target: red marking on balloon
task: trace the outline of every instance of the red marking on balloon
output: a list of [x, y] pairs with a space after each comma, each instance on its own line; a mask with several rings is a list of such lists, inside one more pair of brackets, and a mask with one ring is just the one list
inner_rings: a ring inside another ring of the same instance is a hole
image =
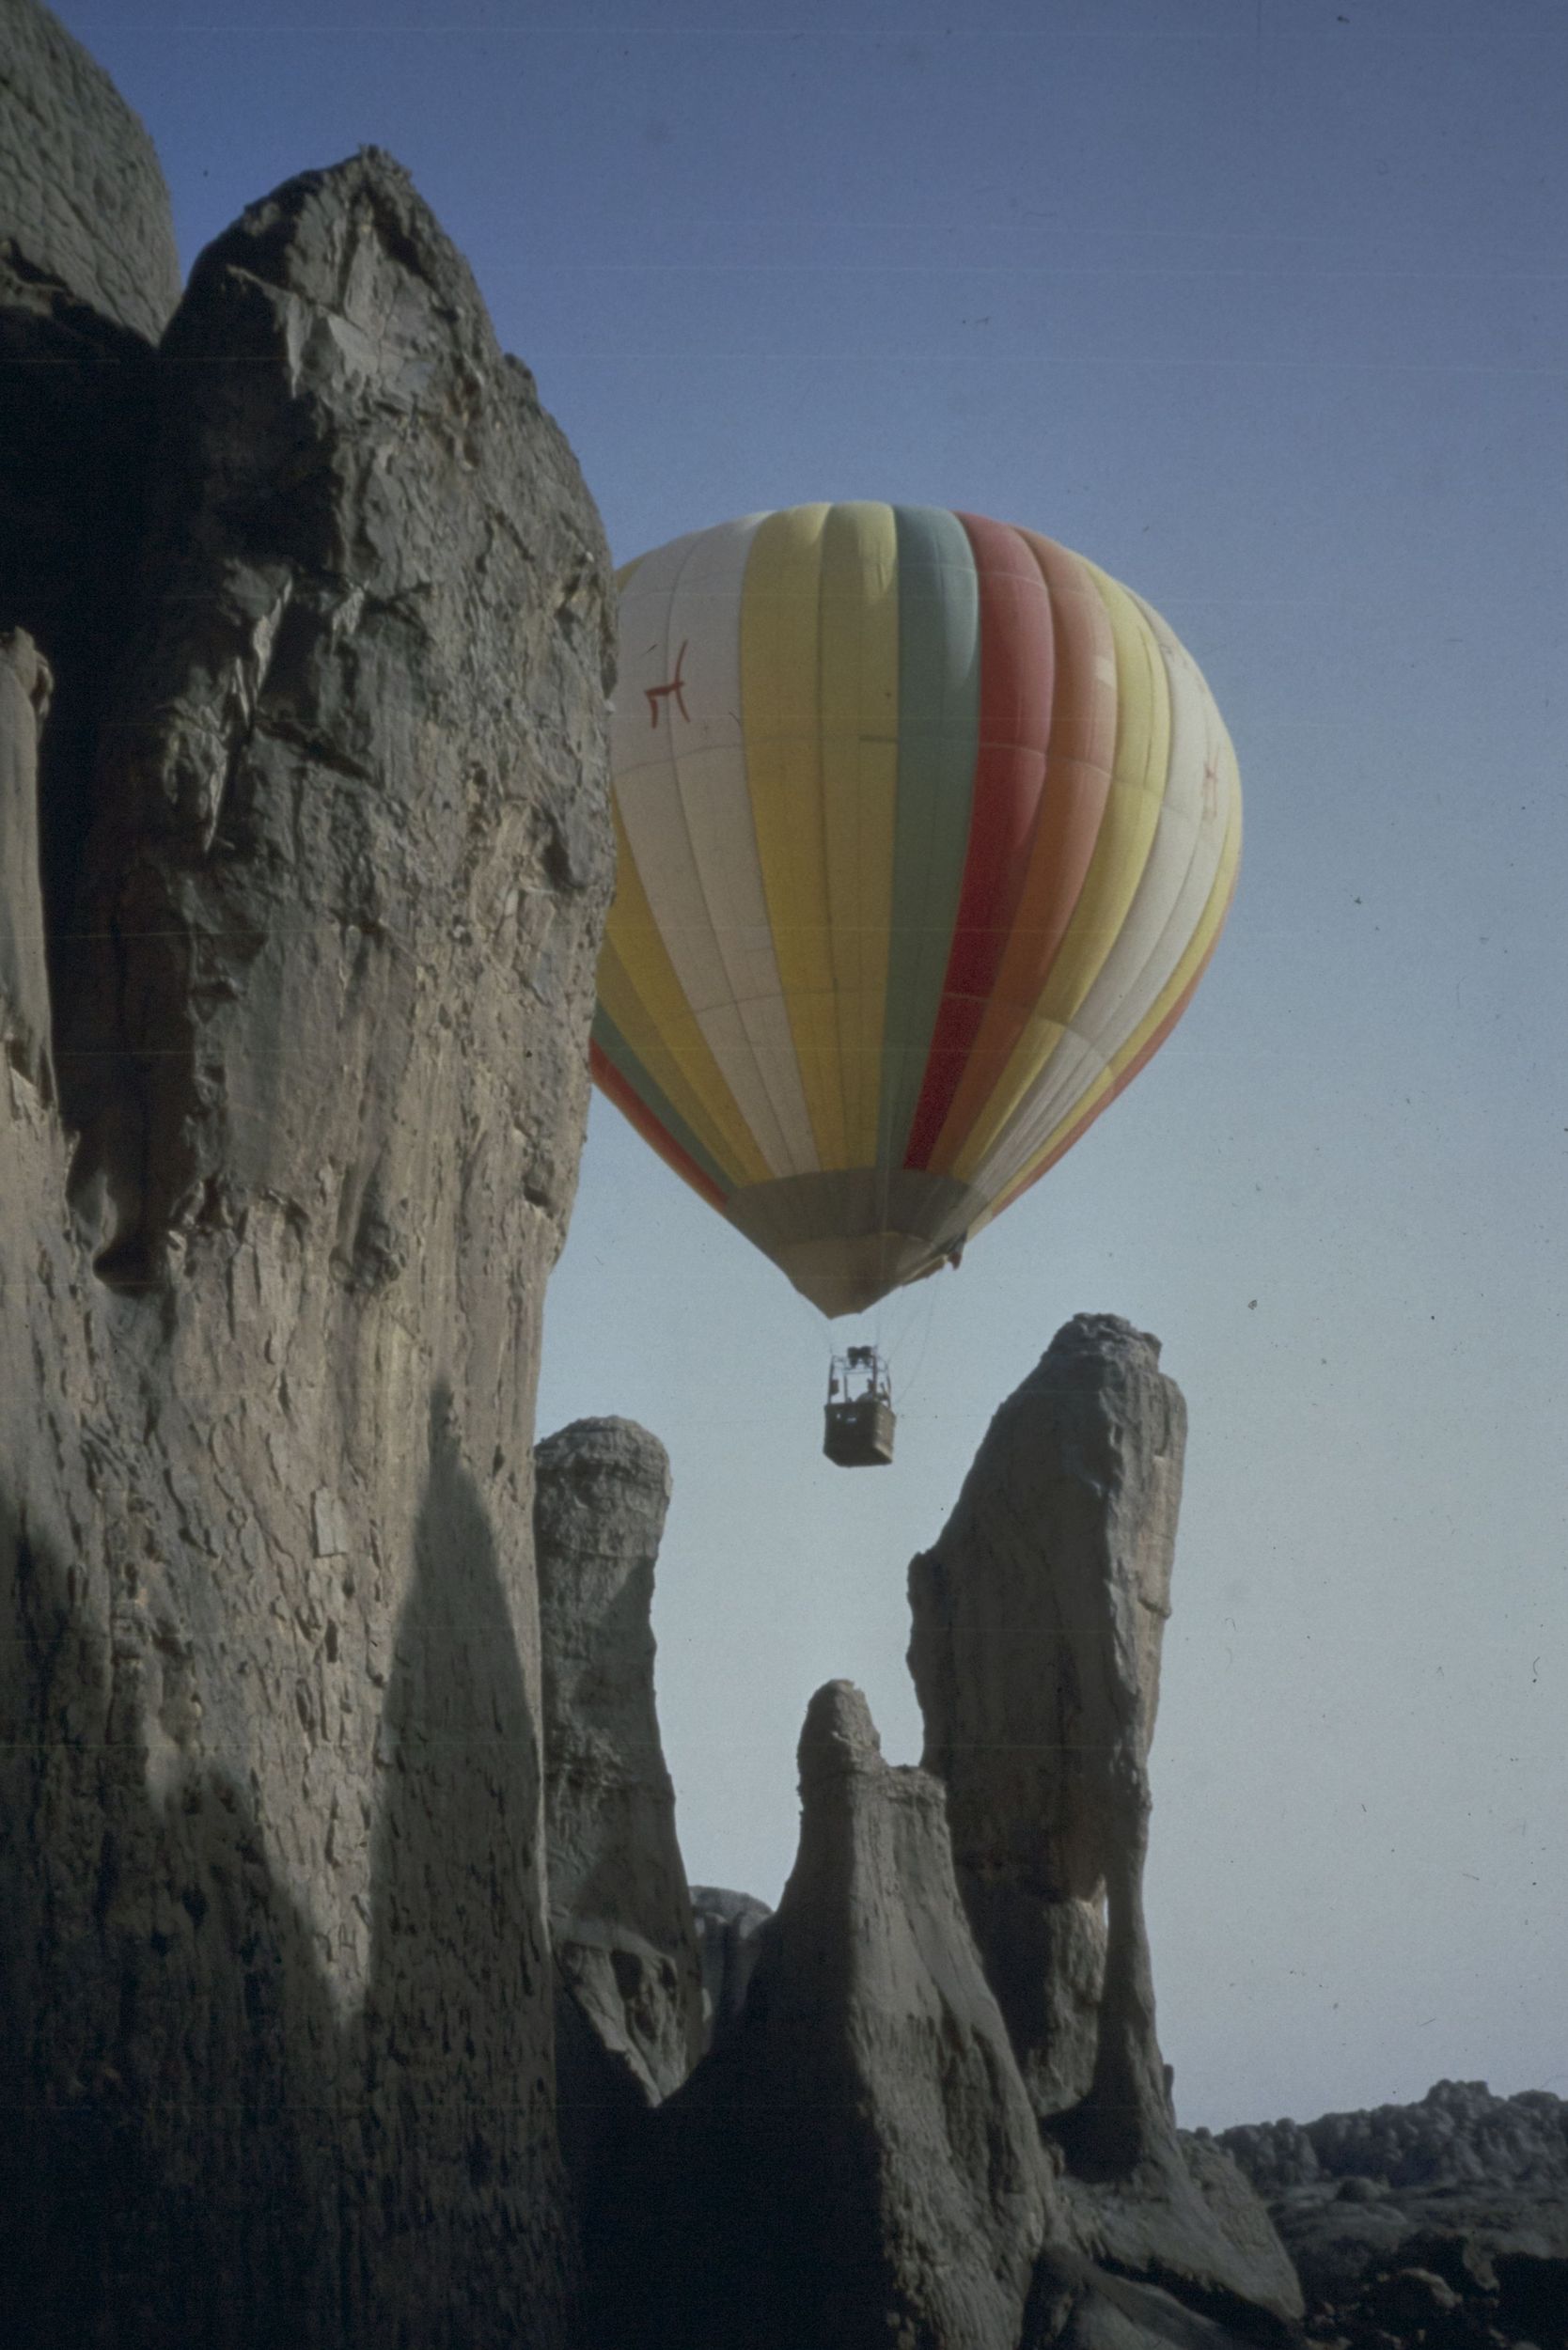
[[644, 689], [651, 712], [651, 725], [655, 730], [658, 725], [660, 701], [673, 696], [682, 715], [689, 723], [689, 713], [683, 697], [682, 665], [688, 640], [683, 640], [679, 651], [673, 676], [668, 682], [657, 687]]

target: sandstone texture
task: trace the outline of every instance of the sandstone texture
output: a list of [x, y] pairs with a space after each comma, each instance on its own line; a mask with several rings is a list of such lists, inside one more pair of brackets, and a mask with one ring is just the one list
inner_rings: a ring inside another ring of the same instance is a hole
[[927, 1775], [886, 1764], [863, 1696], [847, 1683], [832, 1683], [812, 1700], [800, 1744], [802, 1822], [798, 1857], [776, 1915], [764, 1933], [740, 2021], [656, 2118], [654, 2226], [620, 2253], [625, 2276], [645, 2279], [647, 2298], [601, 2338], [627, 2343], [680, 2342], [685, 2350], [775, 2350], [818, 2342], [838, 2349], [1013, 2350], [1051, 2200], [1051, 2169], [957, 1899], [940, 1789]]
[[[552, 1942], [558, 1980], [598, 2051], [652, 2106], [679, 2087], [702, 2051], [702, 1990], [697, 1934], [675, 1828], [673, 1788], [664, 1761], [655, 1712], [651, 1610], [654, 1567], [670, 1492], [668, 1462], [660, 1443], [634, 1422], [607, 1418], [572, 1422], [536, 1449], [534, 1518], [540, 1599]], [[558, 2087], [564, 2125], [570, 2107], [620, 2095], [592, 2060], [582, 2069], [562, 2064]]]
[[1115, 1317], [1081, 1315], [1061, 1329], [1037, 1369], [997, 1413], [939, 1542], [910, 1567], [911, 1663], [925, 1722], [924, 1767], [946, 1785], [957, 1882], [1039, 2121], [1068, 2164], [1061, 2193], [1080, 2246], [1124, 2273], [1168, 2287], [1202, 2311], [1243, 2326], [1289, 2323], [1301, 2307], [1292, 2269], [1259, 2201], [1221, 2150], [1184, 2142], [1177, 2130], [1155, 2032], [1154, 1992], [1141, 1891], [1151, 1806], [1147, 1762], [1158, 1699], [1160, 1643], [1168, 1605], [1186, 1429], [1182, 1394], [1158, 1367], [1159, 1343]]
[[[542, 1290], [569, 1214], [587, 1097], [586, 1041], [610, 867], [604, 715], [611, 585], [598, 518], [525, 368], [500, 354], [469, 273], [396, 164], [369, 153], [277, 190], [203, 256], [156, 360], [139, 571], [114, 576], [116, 658], [93, 706], [92, 838], [68, 876], [76, 907], [51, 990], [28, 811], [50, 647], [13, 633], [0, 657], [0, 1948], [9, 2321], [24, 2339], [106, 2345], [559, 2343], [573, 2265], [556, 2143], [532, 1496], [533, 1411]], [[121, 332], [155, 331], [168, 283], [126, 228], [121, 243], [150, 306]], [[46, 111], [31, 174], [74, 185]], [[60, 664], [43, 736], [84, 721]], [[105, 184], [142, 187], [108, 142]]]

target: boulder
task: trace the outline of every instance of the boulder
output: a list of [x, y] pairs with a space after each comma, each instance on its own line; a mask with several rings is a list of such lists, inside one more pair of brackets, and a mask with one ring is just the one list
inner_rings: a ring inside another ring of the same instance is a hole
[[[600, 2047], [651, 2106], [680, 2087], [702, 2050], [702, 1989], [696, 1927], [676, 1834], [673, 1788], [664, 1761], [654, 1702], [653, 1576], [670, 1491], [667, 1457], [658, 1440], [631, 1421], [603, 1418], [576, 1421], [536, 1448], [534, 1519], [540, 1597], [552, 1942], [560, 1982]], [[603, 2095], [595, 2067], [587, 2080], [560, 2073], [561, 2108]]]
[[911, 1665], [925, 1723], [924, 1767], [947, 1787], [957, 1883], [1038, 2119], [1068, 2162], [1062, 2191], [1082, 2248], [1128, 2274], [1147, 2276], [1228, 2323], [1289, 2323], [1301, 2309], [1293, 2271], [1256, 2196], [1219, 2150], [1183, 2145], [1156, 2037], [1152, 1972], [1141, 1897], [1151, 1804], [1147, 1762], [1158, 1700], [1160, 1647], [1169, 1599], [1185, 1434], [1181, 1391], [1159, 1369], [1159, 1343], [1114, 1316], [1080, 1315], [1059, 1331], [1039, 1366], [997, 1413], [938, 1543], [911, 1564]]
[[611, 877], [604, 715], [612, 587], [599, 520], [525, 368], [501, 355], [470, 274], [397, 165], [370, 152], [278, 189], [203, 256], [153, 368], [159, 411], [140, 572], [115, 578], [117, 652], [102, 700], [94, 836], [80, 870], [68, 1022], [52, 1007], [62, 1121], [41, 1079], [39, 878], [19, 812], [40, 694], [20, 640], [6, 655], [0, 1088], [0, 2051], [9, 2322], [19, 2340], [137, 2344], [561, 2343], [573, 2255], [556, 2138], [531, 1464], [542, 1290], [564, 1234], [584, 1122], [594, 966]]

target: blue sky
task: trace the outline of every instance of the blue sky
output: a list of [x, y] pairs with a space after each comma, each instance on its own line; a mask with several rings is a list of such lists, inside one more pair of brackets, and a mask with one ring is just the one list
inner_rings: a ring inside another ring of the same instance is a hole
[[1159, 605], [1203, 666], [1238, 744], [1248, 833], [1237, 908], [1192, 1010], [1167, 1049], [1065, 1162], [945, 1276], [850, 1326], [890, 1346], [902, 1418], [895, 1469], [848, 1477], [817, 1457], [829, 1327], [597, 1104], [571, 1241], [550, 1294], [540, 1424], [623, 1411], [666, 1439], [676, 1480], [656, 1612], [661, 1711], [690, 1874], [776, 1898], [795, 1843], [793, 1746], [810, 1690], [835, 1673], [861, 1682], [894, 1760], [917, 1759], [903, 1571], [939, 1528], [991, 1413], [1074, 1310], [1117, 1310], [1159, 1335], [1192, 1415], [1187, 1485], [1156, 1747], [1150, 1901], [1161, 2029], [1184, 2121], [1212, 2124], [1419, 2095], [1440, 2075], [1568, 2091], [1560, 1990], [1568, 1924], [1568, 1575], [1564, 1501], [1568, 1082], [1564, 1082], [1568, 588], [1568, 12], [1548, 0], [1058, 0], [975, 9], [682, 0], [620, 7], [79, 4], [59, 9], [145, 118], [164, 156], [185, 258], [290, 172], [376, 142], [410, 165], [576, 448], [619, 560], [688, 528], [774, 504], [855, 495], [962, 506], [1035, 525], [1090, 555]]

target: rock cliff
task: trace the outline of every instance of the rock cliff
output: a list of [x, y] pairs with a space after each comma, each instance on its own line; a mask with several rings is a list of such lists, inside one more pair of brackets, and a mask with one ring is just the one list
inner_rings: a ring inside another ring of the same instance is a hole
[[[130, 2344], [560, 2342], [573, 2264], [556, 2148], [531, 1495], [532, 1420], [542, 1290], [569, 1214], [584, 1113], [594, 954], [610, 881], [604, 722], [611, 590], [598, 518], [525, 369], [500, 353], [468, 271], [396, 165], [373, 153], [280, 188], [202, 257], [158, 353], [137, 346], [152, 419], [133, 502], [142, 517], [133, 575], [110, 538], [113, 658], [89, 696], [71, 633], [41, 592], [0, 659], [0, 1937], [10, 2321], [29, 2339]], [[26, 186], [57, 185], [63, 211], [42, 224], [9, 192], [5, 253], [28, 252], [110, 336], [155, 334], [170, 285], [149, 258], [165, 215], [140, 135], [48, 18], [10, 5]], [[91, 785], [41, 881], [37, 801], [39, 731], [91, 744]], [[74, 202], [79, 144], [102, 141], [106, 212]], [[90, 410], [71, 410], [65, 444], [95, 462]]]

